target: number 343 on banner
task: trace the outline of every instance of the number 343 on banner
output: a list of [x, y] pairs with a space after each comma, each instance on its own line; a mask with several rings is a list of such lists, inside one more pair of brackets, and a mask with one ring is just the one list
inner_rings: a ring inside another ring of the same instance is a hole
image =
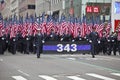
[[71, 52], [69, 51], [73, 52], [76, 52], [77, 50], [77, 45], [75, 44], [68, 44], [64, 45], [62, 44], [58, 44], [57, 47], [57, 52], [64, 52], [62, 51]]
[[91, 49], [91, 45], [87, 43], [87, 44], [79, 42], [73, 43], [65, 42], [57, 43], [59, 42], [55, 42], [53, 43], [47, 43], [43, 45], [43, 49], [44, 53], [51, 53], [49, 52], [53, 53], [57, 53], [55, 52], [62, 53], [63, 52], [70, 53], [73, 52], [71, 53], [76, 52], [90, 51]]

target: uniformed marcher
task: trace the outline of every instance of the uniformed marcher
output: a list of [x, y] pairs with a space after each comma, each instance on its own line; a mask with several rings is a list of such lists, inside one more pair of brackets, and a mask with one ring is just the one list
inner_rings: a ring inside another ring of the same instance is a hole
[[112, 50], [115, 56], [116, 54], [117, 42], [117, 34], [115, 32], [111, 32], [113, 33], [108, 37], [108, 53], [106, 54], [111, 55]]
[[17, 46], [17, 37], [15, 36], [11, 38], [11, 44], [10, 42], [11, 48], [11, 50], [12, 54], [16, 54]]
[[23, 53], [23, 46], [24, 48], [23, 43], [23, 38], [21, 32], [18, 31], [18, 34], [16, 36], [18, 40], [17, 43], [17, 48], [18, 52]]
[[40, 58], [40, 55], [43, 51], [43, 43], [42, 42], [43, 36], [41, 32], [41, 29], [37, 29], [38, 31], [38, 32], [35, 36], [35, 44], [36, 48], [37, 58]]
[[35, 36], [33, 34], [32, 38], [33, 40], [32, 44], [33, 50], [33, 54], [36, 54], [36, 47], [35, 40]]
[[64, 33], [61, 35], [61, 37], [60, 41], [72, 41], [72, 35], [69, 31]]
[[57, 35], [53, 29], [51, 29], [51, 31], [49, 35], [48, 36], [48, 40], [52, 41], [56, 41], [58, 36]]
[[118, 45], [117, 43], [118, 47], [118, 51], [120, 56], [120, 23], [118, 24], [118, 28], [117, 31], [118, 29], [117, 36], [117, 41]]
[[29, 35], [30, 31], [27, 31], [27, 35], [25, 37], [25, 43], [26, 49], [25, 50], [25, 54], [29, 54], [29, 53], [30, 49], [29, 51], [30, 47], [30, 40], [31, 36]]
[[2, 33], [0, 37], [0, 54], [4, 54], [4, 43], [3, 43], [5, 39], [3, 36], [3, 31], [2, 29]]
[[113, 54], [116, 55], [117, 49], [117, 33], [115, 31], [113, 35], [114, 39], [113, 50]]
[[104, 30], [103, 29], [101, 40], [101, 48], [104, 55], [106, 54], [107, 50], [107, 32]]
[[2, 33], [2, 34], [0, 38], [0, 54], [4, 54], [4, 52], [6, 49], [6, 39], [5, 30], [3, 28]]
[[72, 41], [72, 42], [77, 41], [81, 41], [82, 40], [81, 33], [79, 30], [77, 37], [73, 38]]
[[93, 58], [95, 58], [95, 54], [97, 54], [97, 47], [99, 36], [97, 32], [94, 30], [96, 30], [94, 26], [93, 28], [93, 30], [89, 35], [89, 41], [91, 44], [91, 53]]

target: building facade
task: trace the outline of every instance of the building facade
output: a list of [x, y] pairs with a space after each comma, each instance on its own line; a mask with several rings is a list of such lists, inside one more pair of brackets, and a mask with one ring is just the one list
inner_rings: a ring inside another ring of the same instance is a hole
[[[37, 16], [40, 16], [38, 15], [42, 14], [42, 12], [48, 11], [48, 8], [45, 7], [47, 7], [45, 3], [45, 0], [40, 0], [42, 1], [36, 0], [35, 3], [36, 7], [35, 11]], [[47, 9], [47, 10], [46, 11], [46, 9]]]
[[[112, 0], [40, 0], [42, 1], [36, 0], [36, 11], [37, 15], [39, 15], [43, 13], [44, 11], [47, 15], [48, 14], [52, 13], [53, 15], [57, 14], [57, 15], [61, 16], [62, 13], [65, 13], [66, 17], [67, 16], [72, 13], [75, 17], [81, 17], [84, 15], [82, 14], [89, 16], [94, 15], [92, 16], [98, 15], [98, 14], [102, 16], [103, 15], [105, 15], [106, 19], [108, 20], [108, 19], [111, 15], [111, 4]], [[95, 7], [99, 8], [99, 12], [97, 14], [93, 12], [90, 12], [92, 13], [86, 12], [87, 5], [88, 6]]]
[[[82, 0], [81, 9], [81, 14], [84, 14], [88, 16], [88, 17], [92, 15], [94, 16], [99, 15], [101, 16], [101, 21], [104, 15], [105, 17], [105, 19], [108, 20], [109, 20], [109, 19], [111, 15], [111, 6], [112, 0]], [[91, 8], [92, 8], [90, 13], [90, 11], [89, 11], [87, 13], [86, 8], [88, 8], [88, 10]], [[92, 10], [94, 7], [95, 11], [95, 12], [93, 11]], [[97, 11], [98, 12], [96, 12], [96, 11]]]
[[19, 10], [18, 8], [19, 12], [19, 15], [25, 17], [28, 12], [28, 15], [34, 15], [35, 13], [35, 0], [19, 0]]
[[15, 15], [14, 14], [19, 17], [19, 15], [23, 16], [24, 18], [28, 12], [28, 15], [34, 15], [35, 13], [35, 0], [5, 0], [6, 5], [5, 6], [3, 10], [1, 12], [3, 16], [4, 19], [11, 16], [11, 15]]
[[[67, 16], [69, 13], [71, 5], [71, 0], [40, 0], [42, 1], [36, 0], [36, 12], [37, 16], [42, 14], [44, 12], [47, 14], [52, 14], [54, 17], [54, 15], [58, 15], [60, 17], [62, 14], [63, 13]], [[81, 14], [80, 15], [81, 11], [81, 8], [80, 3], [81, 5], [81, 0], [72, 0], [74, 1], [73, 5], [75, 6], [72, 6], [76, 9], [74, 9], [75, 13], [76, 16], [80, 16]]]
[[97, 14], [93, 12], [87, 12], [86, 9], [88, 6], [92, 7], [96, 7], [96, 5], [99, 9], [99, 13], [98, 11], [97, 15], [100, 14], [101, 16], [105, 15], [107, 20], [108, 20], [111, 15], [111, 4], [112, 0], [5, 0], [7, 4], [6, 3], [6, 7], [2, 11], [3, 16], [8, 16], [16, 14], [17, 16], [20, 15], [24, 17], [24, 15], [25, 17], [27, 12], [30, 15], [34, 15], [36, 12], [37, 16], [38, 16], [42, 14], [44, 11], [47, 14], [52, 14], [54, 16], [56, 15], [60, 17], [62, 14], [63, 12], [67, 17], [69, 14], [73, 14], [76, 17], [82, 17], [83, 15], [84, 14], [88, 16], [95, 15]]
[[14, 13], [17, 17], [19, 14], [19, 0], [10, 0], [10, 9], [11, 15], [14, 15]]
[[111, 20], [112, 24], [112, 28], [111, 31], [113, 32], [117, 29], [119, 24], [120, 24], [120, 0], [112, 0], [112, 9], [111, 18], [112, 22]]
[[3, 18], [7, 18], [10, 17], [11, 13], [10, 8], [11, 10], [10, 5], [10, 0], [5, 0], [4, 4], [5, 2], [5, 6], [4, 7], [1, 11], [2, 16], [3, 14]]

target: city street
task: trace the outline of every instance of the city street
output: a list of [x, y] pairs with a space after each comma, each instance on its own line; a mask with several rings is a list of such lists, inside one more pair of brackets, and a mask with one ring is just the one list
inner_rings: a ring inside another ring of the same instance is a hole
[[[0, 80], [120, 80], [120, 0], [0, 0]], [[38, 54], [43, 53], [40, 55]]]
[[37, 59], [35, 54], [29, 54], [29, 55], [17, 53], [16, 55], [13, 55], [9, 53], [5, 53], [5, 55], [0, 55], [0, 80], [120, 80], [120, 57], [119, 55], [115, 56], [101, 55], [96, 55], [96, 58], [91, 58], [91, 55], [87, 54], [86, 55], [76, 54], [42, 54], [40, 59]]

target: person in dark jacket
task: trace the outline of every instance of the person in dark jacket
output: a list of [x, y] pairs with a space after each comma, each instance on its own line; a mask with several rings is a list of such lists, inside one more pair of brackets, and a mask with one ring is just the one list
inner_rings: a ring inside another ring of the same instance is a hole
[[95, 54], [97, 54], [97, 47], [99, 36], [97, 32], [95, 31], [96, 29], [97, 28], [93, 27], [93, 31], [89, 34], [90, 44], [91, 42], [91, 53], [93, 58], [95, 58]]
[[108, 37], [108, 55], [111, 55], [112, 49], [115, 56], [116, 54], [117, 42], [117, 34], [115, 32], [111, 32], [113, 33]]
[[25, 46], [26, 46], [25, 50], [25, 54], [29, 54], [30, 50], [30, 42], [31, 36], [29, 35], [30, 31], [27, 31], [27, 35], [25, 37]]
[[0, 38], [0, 54], [4, 54], [4, 53], [6, 49], [6, 36], [4, 28], [2, 31], [2, 36]]
[[16, 37], [12, 37], [10, 41], [11, 41], [10, 46], [11, 44], [11, 51], [13, 55], [16, 54], [17, 46], [17, 37], [15, 36]]
[[72, 35], [69, 31], [64, 33], [61, 35], [61, 41], [72, 41]]
[[55, 41], [59, 38], [58, 37], [55, 31], [53, 30], [55, 29], [51, 29], [51, 31], [49, 35], [48, 36], [48, 40], [51, 41]]
[[40, 29], [36, 29], [38, 30], [38, 32], [35, 36], [35, 44], [36, 48], [37, 58], [40, 58], [40, 55], [43, 51], [43, 43], [42, 42], [43, 36]]
[[102, 32], [101, 43], [101, 48], [104, 55], [106, 54], [107, 50], [107, 31], [103, 30]]

